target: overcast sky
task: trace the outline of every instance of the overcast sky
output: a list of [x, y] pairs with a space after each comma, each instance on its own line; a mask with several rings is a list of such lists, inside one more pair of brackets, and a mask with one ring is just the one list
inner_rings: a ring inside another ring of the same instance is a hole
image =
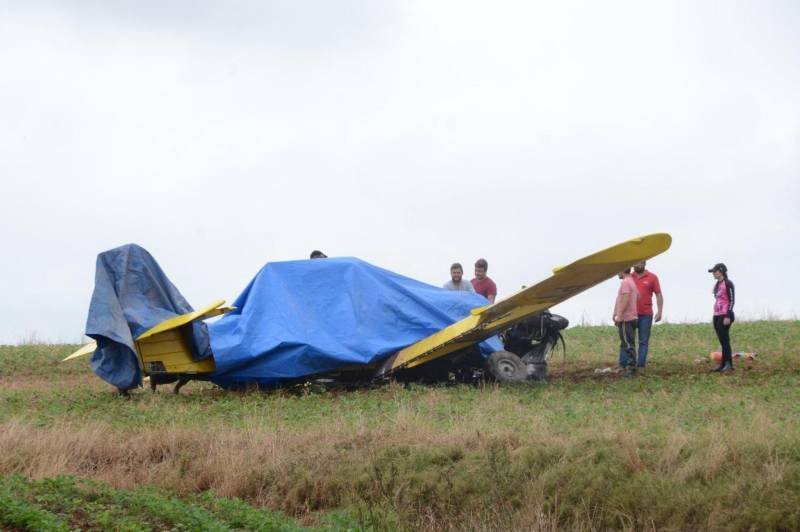
[[[795, 280], [800, 259], [800, 4], [796, 0], [737, 2], [632, 2], [240, 1], [136, 1], [0, 2], [0, 284], [0, 344], [31, 339], [79, 342], [93, 286], [95, 255], [130, 241], [148, 248], [194, 307], [222, 297], [231, 302], [265, 262], [307, 257], [311, 249], [351, 256], [438, 286], [449, 278], [449, 263], [460, 260], [471, 274], [473, 261], [484, 256], [502, 297], [548, 276], [553, 267], [643, 233], [670, 232], [674, 247], [649, 265], [661, 277], [669, 322], [709, 320], [712, 306], [710, 266], [724, 260], [737, 287], [737, 317], [798, 317], [800, 286]], [[617, 280], [607, 282], [555, 308], [573, 322], [609, 323]]]

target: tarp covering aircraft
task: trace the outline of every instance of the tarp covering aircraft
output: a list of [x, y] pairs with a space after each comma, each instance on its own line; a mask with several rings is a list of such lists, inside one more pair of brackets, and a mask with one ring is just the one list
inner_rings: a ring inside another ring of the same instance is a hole
[[[86, 334], [98, 343], [91, 360], [91, 368], [102, 379], [123, 390], [139, 386], [142, 380], [141, 368], [136, 355], [135, 338], [165, 320], [192, 311], [192, 307], [170, 281], [153, 257], [143, 248], [134, 244], [129, 244], [99, 254], [96, 261], [95, 283], [86, 326]], [[191, 323], [187, 338], [194, 360], [201, 360], [211, 356], [208, 331], [204, 322], [198, 320]]]
[[[348, 382], [385, 381], [388, 377], [406, 380], [456, 380], [471, 382], [488, 377], [504, 382], [535, 380], [567, 321], [544, 311], [611, 277], [635, 263], [656, 256], [671, 247], [671, 236], [663, 232], [634, 238], [553, 269], [553, 275], [492, 304], [480, 296], [464, 292], [449, 292], [351, 258], [275, 262], [265, 266], [237, 299], [234, 308], [223, 306], [221, 299], [194, 312], [146, 250], [131, 244], [99, 254], [95, 287], [87, 323], [87, 334], [95, 339], [64, 360], [92, 353], [92, 367], [99, 376], [124, 391], [141, 384], [143, 375], [150, 377], [150, 386], [178, 381], [175, 391], [191, 379], [209, 379], [227, 388], [250, 384], [273, 385], [323, 376]], [[532, 319], [539, 324], [539, 333], [530, 335], [530, 345], [501, 346], [495, 336]], [[204, 319], [228, 313], [220, 320], [205, 326]]]
[[[329, 258], [322, 260], [303, 260], [269, 263], [262, 268], [233, 304], [234, 309], [207, 327], [201, 320], [193, 321], [189, 342], [194, 360], [206, 359], [212, 351], [217, 369], [207, 377], [218, 385], [227, 386], [252, 383], [268, 385], [353, 366], [373, 364], [469, 315], [473, 308], [488, 305], [487, 299], [473, 293], [447, 291], [372, 265], [356, 258]], [[149, 253], [134, 243], [101, 253], [98, 257], [96, 279], [87, 324], [87, 335], [97, 340], [98, 346], [92, 358], [92, 367], [96, 374], [118, 388], [126, 389], [140, 385], [141, 374], [134, 347], [134, 338], [163, 321], [193, 310]], [[485, 357], [503, 348], [498, 339], [490, 338], [480, 344]]]

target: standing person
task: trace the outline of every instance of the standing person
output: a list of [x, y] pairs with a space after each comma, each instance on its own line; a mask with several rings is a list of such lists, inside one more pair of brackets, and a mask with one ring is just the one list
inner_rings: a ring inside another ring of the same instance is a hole
[[735, 295], [734, 283], [728, 278], [726, 265], [718, 262], [713, 268], [708, 270], [714, 277], [716, 281], [712, 293], [715, 298], [713, 321], [714, 328], [720, 343], [722, 352], [722, 359], [719, 366], [711, 371], [721, 373], [733, 371], [732, 360], [732, 351], [729, 332], [731, 326], [735, 319], [734, 311]]
[[628, 268], [618, 274], [621, 281], [613, 312], [612, 320], [618, 328], [620, 340], [620, 349], [626, 353], [627, 372], [626, 376], [631, 377], [636, 374], [636, 356], [634, 334], [634, 327], [638, 319], [637, 308], [638, 290]]
[[457, 291], [476, 292], [470, 282], [463, 280], [463, 268], [461, 264], [456, 262], [451, 265], [450, 270], [451, 279], [443, 285], [443, 288], [452, 291]]
[[494, 303], [497, 293], [497, 288], [494, 282], [486, 274], [488, 268], [488, 264], [486, 260], [480, 257], [475, 263], [474, 267], [475, 277], [470, 281], [475, 291], [475, 292], [487, 298], [492, 303]]
[[[646, 367], [650, 335], [653, 322], [658, 322], [662, 319], [663, 305], [663, 298], [658, 277], [653, 273], [645, 269], [646, 261], [641, 261], [633, 266], [632, 278], [637, 287], [639, 296], [637, 306], [638, 317], [636, 327], [639, 341], [637, 367], [642, 368]], [[621, 349], [619, 361], [622, 367], [627, 366], [626, 353]], [[656, 297], [657, 309], [654, 317], [652, 298], [654, 293]]]

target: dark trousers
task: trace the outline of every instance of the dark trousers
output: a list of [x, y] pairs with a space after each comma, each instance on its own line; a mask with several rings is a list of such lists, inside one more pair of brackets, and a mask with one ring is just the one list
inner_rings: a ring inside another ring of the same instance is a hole
[[[653, 315], [639, 315], [638, 320], [633, 322], [633, 326], [638, 335], [638, 356], [637, 367], [642, 368], [646, 367], [648, 351], [649, 340], [653, 319]], [[621, 347], [619, 354], [619, 367], [628, 367], [628, 355], [625, 349]]]
[[634, 328], [638, 320], [632, 320], [630, 321], [623, 321], [618, 325], [618, 329], [621, 343], [620, 348], [621, 353], [624, 352], [627, 356], [627, 367], [629, 371], [635, 371], [636, 367], [636, 356], [634, 334]]
[[733, 320], [727, 325], [724, 325], [723, 321], [726, 316], [722, 315], [715, 315], [713, 318], [713, 325], [721, 346], [722, 356], [722, 364], [728, 363], [732, 365], [732, 348], [731, 348], [729, 331], [732, 324]]

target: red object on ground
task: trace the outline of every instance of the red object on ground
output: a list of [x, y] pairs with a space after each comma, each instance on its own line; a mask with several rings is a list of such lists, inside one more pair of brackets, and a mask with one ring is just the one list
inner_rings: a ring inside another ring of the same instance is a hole
[[720, 362], [721, 362], [722, 358], [722, 353], [718, 351], [710, 353], [709, 357], [715, 361]]

